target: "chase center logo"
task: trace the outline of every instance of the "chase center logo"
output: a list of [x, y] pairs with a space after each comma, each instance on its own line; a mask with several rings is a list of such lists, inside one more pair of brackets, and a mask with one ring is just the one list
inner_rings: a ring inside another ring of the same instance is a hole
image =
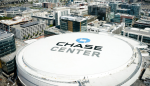
[[79, 39], [75, 39], [77, 40], [75, 41], [79, 43], [64, 42], [57, 42], [55, 46], [50, 49], [52, 51], [64, 53], [79, 54], [81, 54], [87, 56], [100, 57], [100, 50], [101, 52], [103, 47], [101, 46], [97, 46], [89, 44], [89, 43], [91, 40], [87, 38], [77, 38]]
[[86, 38], [78, 38], [76, 41], [79, 43], [86, 43], [90, 42], [90, 39]]

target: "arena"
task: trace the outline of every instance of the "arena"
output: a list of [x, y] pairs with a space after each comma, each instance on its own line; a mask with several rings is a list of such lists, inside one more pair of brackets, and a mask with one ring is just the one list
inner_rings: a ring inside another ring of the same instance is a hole
[[139, 42], [130, 38], [123, 37], [123, 36], [105, 33], [96, 34], [92, 33], [85, 33], [79, 32], [81, 33], [75, 32], [77, 33], [71, 33], [59, 35], [51, 36], [46, 38], [40, 39], [30, 44], [29, 44], [20, 50], [17, 54], [16, 59], [18, 75], [19, 80], [25, 85], [28, 86], [129, 86], [135, 82], [137, 80], [141, 73], [142, 65], [142, 58], [141, 53], [139, 49], [142, 48], [147, 48], [147, 45], [142, 44]]

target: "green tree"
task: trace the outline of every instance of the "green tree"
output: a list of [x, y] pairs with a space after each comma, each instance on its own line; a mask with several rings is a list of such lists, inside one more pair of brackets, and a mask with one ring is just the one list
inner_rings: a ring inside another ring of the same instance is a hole
[[49, 27], [53, 27], [52, 23], [50, 26], [49, 24]]
[[26, 36], [24, 34], [23, 39], [26, 39]]
[[30, 34], [28, 34], [28, 37], [30, 37]]

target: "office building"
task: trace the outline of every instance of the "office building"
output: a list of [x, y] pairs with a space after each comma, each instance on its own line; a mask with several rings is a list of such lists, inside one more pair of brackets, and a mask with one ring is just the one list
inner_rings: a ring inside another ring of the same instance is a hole
[[[65, 86], [78, 86], [82, 85], [87, 86], [130, 86], [138, 79], [141, 74], [141, 72], [145, 66], [143, 65], [145, 61], [143, 61], [142, 52], [140, 52], [140, 49], [146, 49], [147, 47], [148, 46], [132, 39], [119, 35], [104, 33], [97, 34], [91, 33], [75, 32], [77, 33], [71, 33], [52, 36], [41, 39], [34, 42], [26, 46], [19, 51], [16, 57], [17, 69], [17, 71], [18, 77], [22, 84], [26, 85], [27, 86], [38, 86], [36, 85], [44, 86], [48, 85]], [[32, 52], [34, 51], [35, 53]]]
[[56, 4], [54, 3], [47, 2], [43, 2], [42, 5], [43, 8], [52, 8], [56, 7]]
[[0, 23], [0, 29], [10, 32], [11, 32], [11, 28], [13, 25], [17, 25], [24, 24], [28, 22], [32, 21], [32, 19], [28, 17], [20, 17], [18, 16], [10, 20], [1, 20]]
[[5, 31], [0, 30], [0, 57], [4, 56], [13, 52], [16, 50], [15, 43], [15, 41], [14, 34], [10, 33], [8, 33]]
[[96, 15], [99, 20], [110, 21], [109, 16], [108, 16], [110, 13], [110, 6], [106, 5], [89, 5], [88, 8], [88, 14], [91, 15]]
[[41, 11], [37, 9], [31, 9], [28, 7], [12, 7], [10, 8], [6, 8], [6, 11], [5, 9], [3, 14], [8, 17], [12, 17], [13, 18], [17, 16], [27, 17], [31, 17], [32, 15], [37, 13]]
[[[117, 9], [117, 11], [118, 13], [125, 13], [130, 15], [133, 15], [137, 17], [140, 17], [141, 5], [140, 4], [127, 4], [127, 3], [124, 3], [119, 5], [120, 8]], [[120, 9], [121, 8], [121, 9]]]
[[[14, 45], [16, 49], [15, 51], [10, 53], [6, 55], [1, 57], [0, 55], [1, 59], [0, 57], [0, 65], [1, 67], [0, 68], [2, 68], [2, 72], [6, 74], [6, 75], [10, 75], [11, 73], [11, 75], [15, 73], [16, 73], [16, 64], [15, 57], [16, 59], [16, 54], [20, 49], [26, 45], [27, 44], [17, 39], [14, 40], [16, 41], [12, 40], [14, 41]], [[10, 51], [9, 49], [8, 51]]]
[[33, 21], [46, 22], [44, 23], [48, 26], [51, 25], [55, 25], [55, 19], [53, 15], [49, 13], [45, 12], [40, 12], [42, 13], [39, 13], [32, 15], [32, 19]]
[[25, 2], [28, 2], [28, 0], [0, 0], [0, 7], [1, 5], [12, 4]]
[[[99, 32], [103, 32], [116, 34], [120, 34], [121, 32], [125, 27], [125, 23], [123, 22], [120, 24], [109, 23], [95, 20], [95, 21], [89, 23], [87, 27], [87, 32], [97, 33], [98, 35]], [[92, 26], [90, 25], [93, 24]]]
[[146, 28], [150, 28], [150, 18], [148, 17], [144, 17], [142, 18], [141, 18], [134, 23], [133, 27], [142, 29]]
[[87, 19], [83, 17], [79, 16], [69, 15], [71, 16], [61, 16], [60, 27], [60, 29], [67, 31], [78, 32], [82, 31], [81, 32], [88, 30], [87, 29]]
[[70, 14], [70, 9], [66, 7], [56, 7], [58, 8], [54, 8], [54, 12], [55, 20], [55, 24], [56, 26], [60, 25], [60, 18], [61, 16], [65, 16]]
[[45, 27], [46, 29], [46, 24], [41, 22], [35, 21], [37, 22], [30, 22], [23, 25], [16, 25], [12, 26], [12, 31], [10, 32], [14, 33], [15, 37], [22, 40], [34, 37], [35, 36], [43, 34]]
[[88, 8], [87, 3], [77, 3], [79, 4], [71, 5], [70, 8], [70, 13], [73, 14], [82, 16], [87, 15], [88, 15]]
[[46, 2], [55, 3], [59, 3], [61, 1], [59, 0], [38, 0], [40, 4], [41, 3]]
[[122, 31], [121, 35], [132, 38], [140, 42], [142, 42], [146, 44], [150, 47], [150, 28], [141, 29], [137, 28], [130, 28], [128, 27], [123, 30]]
[[54, 26], [54, 27], [49, 28], [44, 30], [44, 35], [45, 37], [54, 35], [58, 35], [62, 34], [71, 33], [71, 31], [66, 31], [59, 29]]
[[109, 4], [110, 8], [110, 11], [116, 13], [116, 11], [118, 7], [118, 3], [114, 2], [110, 2]]
[[118, 23], [125, 22], [125, 25], [128, 26], [132, 26], [134, 23], [134, 16], [130, 15], [117, 13], [116, 15], [115, 13], [115, 17], [110, 21], [113, 22]]

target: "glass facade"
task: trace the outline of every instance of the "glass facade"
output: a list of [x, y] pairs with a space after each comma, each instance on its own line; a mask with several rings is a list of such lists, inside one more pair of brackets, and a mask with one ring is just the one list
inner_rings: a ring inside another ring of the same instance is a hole
[[15, 40], [14, 36], [7, 38], [2, 40], [1, 42], [0, 40], [0, 57], [4, 56], [13, 52], [16, 51]]
[[81, 32], [83, 32], [87, 30], [87, 20], [83, 21], [81, 23]]
[[129, 37], [134, 39], [137, 40], [138, 39], [138, 35], [129, 33]]
[[60, 22], [61, 28], [62, 30], [69, 31], [67, 30], [71, 31], [70, 30], [73, 32], [75, 32], [86, 31], [87, 29], [87, 20], [82, 21], [80, 22], [76, 21], [72, 21], [63, 19], [62, 18]]
[[63, 20], [63, 18], [60, 22], [61, 28], [63, 30], [68, 31], [68, 21], [67, 20]]
[[14, 59], [7, 62], [1, 61], [2, 65], [2, 69], [5, 73], [9, 74], [13, 72], [15, 72], [13, 71], [17, 68], [15, 68], [16, 66], [15, 61], [15, 57]]
[[143, 38], [142, 42], [146, 43], [150, 43], [150, 37], [143, 36]]
[[73, 21], [73, 32], [79, 32], [80, 30], [80, 22]]
[[149, 28], [150, 28], [150, 25], [146, 24], [135, 23], [133, 26], [134, 27], [142, 29]]

